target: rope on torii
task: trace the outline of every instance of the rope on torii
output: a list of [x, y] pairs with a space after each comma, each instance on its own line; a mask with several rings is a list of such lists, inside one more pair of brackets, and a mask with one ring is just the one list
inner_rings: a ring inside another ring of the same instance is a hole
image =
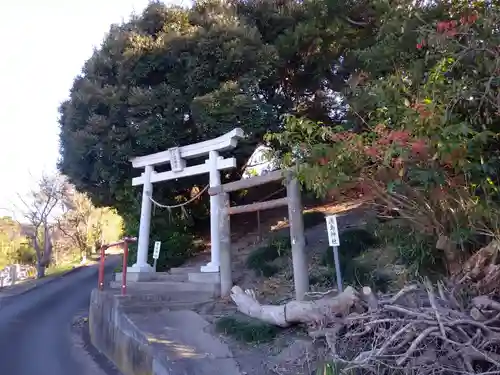
[[168, 205], [162, 204], [153, 199], [151, 195], [149, 198], [154, 205], [155, 209], [157, 207], [167, 209], [169, 213], [169, 217], [171, 218], [171, 215], [172, 209], [179, 208], [181, 209], [182, 215], [183, 217], [187, 217], [187, 212], [185, 208], [183, 207], [193, 202], [199, 198], [200, 198], [203, 193], [209, 188], [209, 187], [208, 183], [206, 186], [193, 197], [187, 201], [179, 204], [173, 205]]

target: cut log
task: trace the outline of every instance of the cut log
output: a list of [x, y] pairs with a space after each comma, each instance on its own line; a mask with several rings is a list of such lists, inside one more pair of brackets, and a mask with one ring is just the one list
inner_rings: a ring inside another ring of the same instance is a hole
[[494, 294], [500, 291], [500, 265], [497, 264], [497, 258], [500, 251], [500, 244], [497, 240], [493, 240], [491, 243], [477, 252], [468, 259], [463, 266], [461, 272], [456, 273], [454, 277], [454, 282], [458, 284], [467, 284], [473, 287], [481, 294]]
[[352, 287], [348, 287], [341, 293], [335, 297], [322, 298], [314, 301], [292, 301], [282, 305], [263, 305], [258, 302], [253, 291], [249, 290], [243, 291], [239, 286], [234, 286], [231, 291], [231, 297], [240, 312], [251, 317], [282, 327], [287, 327], [293, 324], [302, 323], [309, 324], [327, 320], [333, 316], [339, 315], [343, 316], [347, 315], [358, 299], [355, 291]]

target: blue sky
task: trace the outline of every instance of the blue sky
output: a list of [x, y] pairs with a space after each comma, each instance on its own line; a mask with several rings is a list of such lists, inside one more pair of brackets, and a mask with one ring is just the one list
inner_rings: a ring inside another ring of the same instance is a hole
[[[25, 195], [43, 172], [50, 173], [55, 170], [58, 157], [58, 106], [67, 97], [74, 78], [79, 73], [85, 60], [90, 57], [94, 47], [98, 46], [112, 23], [116, 23], [128, 18], [131, 13], [140, 13], [148, 3], [148, 0], [48, 0], [42, 1], [28, 0], [19, 3], [10, 0], [0, 2], [0, 30], [2, 51], [0, 57], [0, 165], [1, 171], [0, 194], [0, 215], [9, 214], [6, 209], [12, 209], [19, 204], [16, 198], [18, 194]], [[177, 4], [188, 3], [184, 0], [175, 0]]]

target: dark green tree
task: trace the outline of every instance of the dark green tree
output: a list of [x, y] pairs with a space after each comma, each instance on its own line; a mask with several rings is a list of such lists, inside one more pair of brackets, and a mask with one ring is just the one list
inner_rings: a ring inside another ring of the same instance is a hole
[[[242, 165], [266, 132], [279, 130], [283, 113], [295, 113], [327, 124], [339, 122], [338, 113], [342, 103], [332, 94], [341, 90], [355, 64], [345, 59], [352, 43], [367, 40], [372, 33], [370, 25], [359, 27], [350, 15], [339, 12], [347, 2], [339, 1], [332, 4], [322, 1], [277, 1], [266, 0], [226, 2], [212, 0], [196, 2], [190, 9], [166, 6], [160, 2], [152, 2], [142, 13], [124, 24], [112, 26], [101, 46], [84, 65], [82, 72], [75, 80], [69, 98], [60, 106], [61, 156], [60, 169], [78, 189], [87, 192], [95, 204], [116, 207], [127, 223], [129, 232], [136, 230], [140, 190], [131, 186], [132, 170], [129, 158], [165, 150], [169, 147], [194, 143], [221, 135], [237, 126], [243, 128], [249, 138], [233, 153]], [[206, 185], [207, 176], [155, 186], [155, 198], [167, 203], [178, 196], [186, 196], [192, 185]], [[164, 231], [169, 221], [164, 217], [155, 217], [152, 230]]]

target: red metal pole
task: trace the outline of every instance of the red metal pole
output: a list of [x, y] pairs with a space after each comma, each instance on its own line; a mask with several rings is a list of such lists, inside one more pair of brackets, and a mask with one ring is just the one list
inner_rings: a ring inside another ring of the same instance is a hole
[[104, 282], [105, 258], [105, 250], [106, 248], [103, 244], [100, 249], [100, 260], [98, 276], [98, 288], [99, 290], [103, 290], [104, 286]]
[[126, 238], [123, 244], [123, 251], [124, 249], [123, 256], [122, 275], [122, 295], [126, 295], [126, 287], [127, 273], [128, 253], [128, 241]]

